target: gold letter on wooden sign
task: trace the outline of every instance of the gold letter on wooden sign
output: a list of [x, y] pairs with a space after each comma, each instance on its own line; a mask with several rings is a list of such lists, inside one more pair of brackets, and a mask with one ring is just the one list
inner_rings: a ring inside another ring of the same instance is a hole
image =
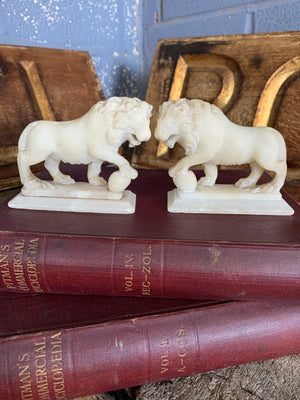
[[297, 77], [300, 73], [300, 55], [290, 60], [276, 70], [269, 79], [266, 84], [261, 94], [254, 119], [253, 126], [270, 126], [274, 125], [276, 118], [277, 113], [280, 106], [281, 101], [285, 91], [290, 82]]
[[36, 111], [41, 119], [48, 120], [53, 120], [55, 119], [48, 99], [43, 85], [40, 78], [35, 62], [31, 61], [23, 60], [18, 62], [22, 68], [25, 74], [25, 78], [26, 82], [28, 88]]
[[[211, 54], [188, 54], [186, 55], [179, 55], [169, 96], [169, 100], [172, 101], [177, 100], [184, 96], [189, 73], [191, 69], [196, 70], [199, 72], [213, 72], [221, 78], [222, 86], [218, 95], [212, 102], [225, 112], [229, 110], [233, 104], [239, 91], [242, 78], [242, 74], [239, 65], [231, 58], [225, 55]], [[168, 151], [168, 147], [159, 141], [156, 155], [159, 157], [166, 155]]]

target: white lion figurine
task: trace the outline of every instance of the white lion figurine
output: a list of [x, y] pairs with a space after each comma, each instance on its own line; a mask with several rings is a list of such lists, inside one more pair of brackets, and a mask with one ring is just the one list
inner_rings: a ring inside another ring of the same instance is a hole
[[[181, 99], [177, 101], [168, 101], [160, 106], [159, 115], [155, 132], [155, 138], [162, 141], [171, 149], [177, 141], [185, 148], [186, 156], [181, 159], [169, 170], [169, 174], [179, 188], [184, 178], [188, 176], [188, 180], [194, 174], [187, 170], [192, 166], [203, 163], [205, 175], [198, 183], [199, 185], [214, 186], [217, 176], [217, 165], [237, 165], [249, 163], [251, 168], [250, 175], [237, 181], [235, 185], [241, 188], [250, 188], [249, 191], [258, 192], [277, 193], [284, 184], [287, 169], [286, 160], [286, 147], [282, 135], [274, 129], [269, 127], [245, 127], [234, 124], [227, 118], [219, 108], [204, 101], [196, 99], [191, 100]], [[276, 173], [272, 181], [266, 184], [255, 186], [265, 169]], [[180, 187], [189, 189], [189, 183]]]
[[105, 160], [118, 166], [121, 173], [129, 181], [137, 177], [137, 171], [131, 167], [127, 160], [118, 153], [119, 147], [128, 139], [130, 147], [138, 145], [143, 141], [149, 140], [151, 135], [149, 125], [152, 107], [147, 103], [136, 98], [118, 97], [112, 97], [107, 100], [98, 102], [84, 115], [76, 120], [64, 122], [54, 121], [39, 121], [29, 124], [22, 133], [19, 140], [18, 167], [21, 181], [24, 186], [35, 188], [51, 188], [51, 182], [43, 181], [34, 176], [30, 169], [32, 165], [45, 161], [45, 166], [53, 178], [53, 183], [66, 184], [71, 184], [75, 181], [69, 176], [62, 173], [59, 168], [60, 161], [75, 164], [88, 164], [88, 180], [91, 185], [102, 185], [106, 182], [99, 175], [101, 171], [101, 165]]

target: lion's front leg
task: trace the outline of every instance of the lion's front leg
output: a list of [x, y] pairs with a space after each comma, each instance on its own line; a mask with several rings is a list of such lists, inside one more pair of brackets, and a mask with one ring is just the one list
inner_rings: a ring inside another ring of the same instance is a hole
[[183, 175], [185, 171], [187, 171], [188, 168], [185, 168], [185, 165], [182, 158], [181, 160], [177, 162], [174, 166], [169, 169], [168, 172], [169, 176], [173, 178], [177, 175]]
[[93, 153], [93, 158], [102, 159], [100, 160], [105, 160], [110, 163], [114, 164], [119, 167], [120, 170], [124, 176], [128, 179], [136, 179], [138, 175], [138, 174], [137, 170], [132, 167], [131, 166], [127, 160], [119, 154], [118, 153], [114, 153], [111, 149], [106, 149], [106, 151], [102, 151], [101, 154]]
[[137, 178], [138, 174], [137, 170], [132, 167], [131, 166], [127, 161], [126, 164], [122, 164], [119, 168], [123, 175], [128, 179], [135, 179]]
[[[172, 167], [168, 171], [171, 178], [172, 176], [172, 178], [177, 175], [178, 176], [186, 174], [189, 168], [196, 165], [204, 163], [208, 163], [211, 158], [208, 155], [204, 156], [200, 155], [206, 153], [202, 152], [201, 154], [197, 153], [184, 157], [180, 160]], [[210, 172], [212, 177], [213, 173], [213, 168], [212, 168], [207, 167]]]
[[192, 156], [188, 156], [184, 157], [180, 160], [172, 167], [170, 168], [168, 172], [170, 177], [175, 178], [173, 177], [178, 176], [186, 174], [188, 169], [192, 166], [198, 164], [198, 159], [199, 157], [195, 155], [190, 155]]

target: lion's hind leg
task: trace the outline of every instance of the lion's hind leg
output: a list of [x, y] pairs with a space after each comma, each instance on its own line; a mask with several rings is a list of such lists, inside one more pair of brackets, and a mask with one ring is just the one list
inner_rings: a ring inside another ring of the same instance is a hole
[[244, 178], [240, 178], [234, 185], [240, 188], [249, 188], [254, 187], [261, 176], [264, 170], [258, 163], [254, 161], [255, 162], [250, 163], [251, 172], [248, 176]]
[[45, 186], [44, 182], [36, 177], [32, 172], [30, 168], [33, 165], [37, 164], [41, 162], [45, 159], [41, 153], [31, 151], [27, 150], [23, 150], [18, 153], [17, 161], [21, 183], [25, 186], [32, 188], [37, 188]]
[[50, 156], [49, 155], [46, 159], [44, 164], [46, 169], [47, 169], [52, 177], [54, 182], [56, 183], [65, 184], [74, 184], [75, 180], [68, 175], [64, 174], [60, 171], [59, 166], [60, 160], [54, 158]]
[[99, 176], [101, 169], [102, 161], [99, 160], [91, 162], [88, 166], [88, 180], [91, 185], [98, 186], [102, 186], [107, 184], [106, 180], [102, 177]]
[[31, 165], [29, 161], [28, 152], [24, 150], [25, 151], [19, 151], [17, 159], [17, 161], [21, 182], [23, 185], [36, 179], [32, 172], [30, 168], [30, 164]]
[[256, 188], [255, 192], [274, 193], [278, 193], [284, 184], [287, 171], [287, 165], [285, 160], [283, 160], [273, 163], [274, 164], [269, 164], [265, 163], [264, 166], [266, 170], [270, 171], [275, 172], [275, 176], [270, 182], [261, 185]]

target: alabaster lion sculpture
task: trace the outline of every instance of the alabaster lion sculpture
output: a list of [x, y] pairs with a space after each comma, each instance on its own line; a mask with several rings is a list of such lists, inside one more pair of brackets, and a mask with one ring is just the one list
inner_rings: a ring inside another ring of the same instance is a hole
[[88, 182], [93, 185], [101, 185], [106, 182], [100, 176], [102, 162], [106, 161], [115, 164], [127, 179], [136, 179], [137, 171], [131, 167], [127, 160], [118, 153], [118, 149], [127, 140], [131, 147], [138, 145], [143, 141], [149, 140], [151, 135], [149, 125], [152, 107], [147, 103], [136, 98], [114, 97], [107, 100], [98, 102], [84, 115], [76, 120], [64, 122], [52, 121], [39, 121], [29, 124], [22, 133], [19, 140], [18, 167], [22, 184], [37, 187], [51, 187], [51, 183], [39, 180], [31, 173], [30, 166], [45, 161], [45, 167], [51, 175], [55, 183], [71, 184], [75, 181], [69, 176], [62, 173], [59, 168], [60, 161], [75, 164], [88, 164]]
[[[278, 192], [284, 183], [287, 169], [286, 160], [286, 147], [282, 135], [274, 129], [269, 127], [242, 127], [231, 122], [219, 108], [204, 101], [196, 99], [191, 100], [181, 99], [177, 101], [168, 101], [160, 106], [159, 115], [155, 132], [155, 138], [162, 141], [172, 149], [176, 142], [180, 143], [185, 150], [186, 156], [177, 162], [169, 171], [169, 175], [174, 178], [185, 175], [190, 167], [199, 164], [204, 164], [205, 176], [197, 183], [201, 185], [214, 186], [217, 176], [217, 165], [237, 165], [249, 163], [251, 168], [250, 175], [237, 181], [235, 185], [242, 188], [252, 188], [251, 191]], [[272, 181], [266, 184], [255, 186], [265, 169], [276, 173]]]

